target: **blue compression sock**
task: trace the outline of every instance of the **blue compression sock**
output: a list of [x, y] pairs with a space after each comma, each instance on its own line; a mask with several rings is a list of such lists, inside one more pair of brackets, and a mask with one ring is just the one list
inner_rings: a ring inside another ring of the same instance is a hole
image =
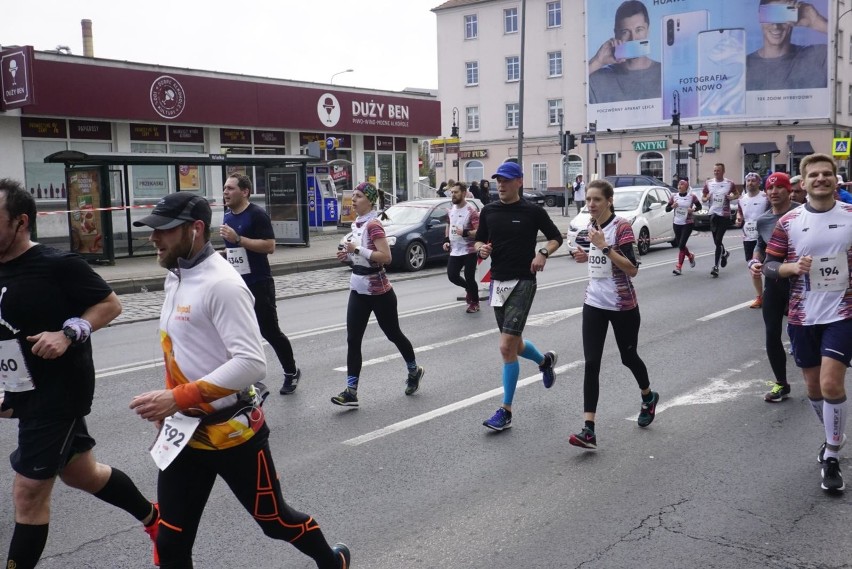
[[347, 376], [347, 387], [353, 389], [353, 390], [357, 390], [358, 386], [359, 378], [358, 376]]
[[406, 364], [408, 371], [412, 373], [416, 371], [417, 369], [417, 365], [416, 360], [414, 360], [410, 362], [406, 362]]
[[520, 368], [518, 360], [510, 363], [504, 363], [502, 382], [503, 382], [504, 394], [503, 404], [511, 406], [518, 381]]
[[524, 340], [524, 346], [522, 351], [519, 355], [524, 358], [532, 361], [538, 365], [540, 365], [544, 359], [543, 355], [533, 343], [527, 340]]

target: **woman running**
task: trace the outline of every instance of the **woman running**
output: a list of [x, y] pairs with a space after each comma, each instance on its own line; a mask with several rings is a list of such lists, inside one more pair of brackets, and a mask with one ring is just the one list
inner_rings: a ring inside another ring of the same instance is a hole
[[695, 194], [691, 193], [688, 178], [681, 178], [678, 183], [678, 193], [671, 196], [666, 207], [666, 213], [674, 209], [673, 228], [676, 242], [679, 248], [678, 260], [672, 274], [680, 276], [684, 260], [688, 257], [691, 267], [695, 268], [695, 256], [687, 249], [687, 242], [693, 230], [693, 211], [702, 210], [701, 202]]
[[587, 185], [585, 199], [587, 208], [592, 218], [588, 228], [590, 247], [588, 252], [581, 248], [569, 252], [577, 263], [588, 263], [589, 283], [586, 290], [583, 312], [582, 334], [585, 363], [584, 380], [584, 426], [580, 433], [570, 435], [569, 444], [587, 449], [596, 449], [595, 415], [599, 394], [599, 378], [604, 345], [609, 324], [612, 324], [622, 363], [632, 371], [641, 391], [642, 401], [638, 421], [639, 427], [647, 427], [653, 421], [659, 397], [657, 392], [651, 391], [647, 368], [637, 352], [640, 317], [635, 291], [631, 279], [639, 272], [633, 249], [635, 239], [631, 225], [627, 220], [615, 215], [613, 204], [613, 187], [605, 180], [595, 180]]
[[[424, 375], [424, 368], [417, 365], [414, 350], [411, 343], [400, 329], [398, 316], [397, 299], [383, 267], [391, 261], [391, 254], [383, 227], [374, 208], [377, 202], [383, 211], [385, 204], [384, 193], [369, 183], [361, 183], [353, 190], [352, 206], [358, 218], [352, 223], [352, 232], [346, 243], [340, 246], [337, 257], [340, 262], [352, 262], [352, 274], [350, 280], [350, 294], [347, 312], [347, 387], [338, 395], [331, 398], [332, 404], [349, 407], [358, 407], [357, 389], [362, 365], [361, 344], [371, 313], [375, 314], [378, 324], [388, 339], [396, 345], [406, 363], [408, 371], [405, 394], [412, 395], [418, 390], [420, 381]], [[388, 219], [383, 212], [382, 219]]]

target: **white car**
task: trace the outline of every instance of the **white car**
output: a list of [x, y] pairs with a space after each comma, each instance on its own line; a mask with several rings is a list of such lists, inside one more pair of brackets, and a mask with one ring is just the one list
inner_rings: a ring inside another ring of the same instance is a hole
[[[664, 242], [676, 246], [673, 228], [673, 211], [666, 212], [665, 207], [671, 195], [667, 188], [659, 186], [627, 186], [614, 188], [614, 208], [617, 215], [628, 220], [632, 225], [638, 251], [641, 256], [647, 254], [651, 246]], [[576, 217], [570, 221], [567, 236], [571, 247], [578, 245], [586, 249], [590, 246], [586, 230], [591, 218], [588, 209], [585, 205]]]

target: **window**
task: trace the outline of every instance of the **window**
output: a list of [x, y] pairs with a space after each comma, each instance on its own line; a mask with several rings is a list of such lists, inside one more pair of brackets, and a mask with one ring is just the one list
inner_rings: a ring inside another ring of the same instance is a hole
[[848, 113], [852, 115], [852, 85], [849, 86], [848, 105]]
[[518, 33], [518, 12], [517, 8], [511, 8], [507, 9], [504, 9], [504, 34]]
[[466, 163], [464, 167], [464, 178], [466, 182], [478, 181], [484, 178], [485, 173], [483, 163], [477, 160], [471, 160]]
[[474, 86], [479, 84], [478, 62], [466, 62], [466, 86]]
[[663, 157], [660, 153], [654, 152], [646, 152], [639, 156], [639, 170], [641, 174], [655, 177], [662, 180], [664, 175], [663, 162]]
[[554, 2], [548, 2], [546, 6], [547, 22], [547, 27], [550, 28], [560, 27], [562, 23], [561, 1], [556, 1]]
[[560, 117], [562, 114], [562, 99], [551, 99], [547, 101], [548, 107], [548, 124], [551, 126], [558, 126], [560, 121]]
[[555, 52], [550, 52], [547, 54], [548, 58], [548, 77], [558, 77], [562, 75], [562, 54], [560, 50]]
[[476, 106], [472, 107], [466, 107], [466, 131], [475, 131], [479, 130], [480, 126], [479, 108]]
[[518, 81], [520, 78], [520, 61], [518, 56], [511, 56], [506, 58], [506, 82]]
[[478, 36], [478, 24], [476, 15], [467, 15], [464, 17], [465, 35], [465, 39], [476, 39]]
[[543, 191], [547, 190], [547, 163], [532, 163], [533, 181], [533, 188]]
[[511, 103], [506, 105], [506, 129], [515, 129], [519, 128], [519, 103]]

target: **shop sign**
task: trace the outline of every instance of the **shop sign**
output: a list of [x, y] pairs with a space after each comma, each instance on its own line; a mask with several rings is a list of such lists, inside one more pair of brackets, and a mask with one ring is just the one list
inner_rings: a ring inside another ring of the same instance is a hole
[[204, 143], [204, 135], [202, 127], [174, 126], [169, 125], [168, 128], [170, 142]]
[[633, 150], [637, 152], [651, 151], [654, 150], [665, 150], [667, 147], [667, 142], [664, 138], [663, 140], [651, 141], [633, 141]]
[[484, 159], [488, 157], [488, 149], [482, 149], [480, 150], [467, 150], [459, 152], [459, 158], [464, 159]]
[[65, 119], [53, 119], [39, 118], [21, 117], [21, 137], [48, 138], [67, 138], [67, 128]]
[[36, 103], [33, 85], [33, 49], [30, 45], [0, 51], [0, 66], [2, 70], [0, 74], [0, 85], [2, 85], [2, 98], [0, 106], [0, 110], [11, 110]]
[[220, 143], [224, 145], [241, 144], [250, 144], [251, 140], [251, 130], [247, 129], [224, 129], [220, 129]]
[[112, 140], [111, 123], [98, 121], [74, 120], [69, 120], [69, 133], [71, 139], [100, 140]]
[[164, 125], [146, 124], [142, 124], [130, 123], [130, 137], [131, 141], [166, 142], [166, 130]]

